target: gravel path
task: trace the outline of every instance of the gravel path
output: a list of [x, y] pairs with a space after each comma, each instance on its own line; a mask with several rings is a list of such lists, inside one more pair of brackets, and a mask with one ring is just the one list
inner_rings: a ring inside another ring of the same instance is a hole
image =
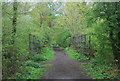
[[56, 54], [55, 53], [55, 58], [50, 62], [51, 66], [47, 67], [46, 68], [45, 76], [41, 77], [44, 79], [90, 79], [89, 75], [88, 77], [87, 75], [85, 70], [84, 72], [84, 70], [80, 68], [80, 64], [78, 64], [79, 62], [68, 57], [66, 53], [62, 50], [58, 48], [53, 49], [55, 50]]

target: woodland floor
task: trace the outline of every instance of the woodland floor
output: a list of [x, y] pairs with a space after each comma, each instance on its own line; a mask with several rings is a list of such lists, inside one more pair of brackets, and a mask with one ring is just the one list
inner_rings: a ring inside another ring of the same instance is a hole
[[62, 50], [59, 48], [54, 48], [55, 52], [55, 56], [53, 60], [49, 62], [51, 65], [51, 66], [44, 68], [46, 69], [45, 74], [42, 78], [43, 79], [90, 79], [90, 78], [87, 74], [87, 72], [80, 67], [80, 62], [79, 62], [76, 60], [69, 58], [67, 54]]

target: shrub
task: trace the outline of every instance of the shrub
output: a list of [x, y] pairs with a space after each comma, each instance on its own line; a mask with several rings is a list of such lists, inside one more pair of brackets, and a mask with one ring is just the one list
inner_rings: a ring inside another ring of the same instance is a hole
[[43, 61], [47, 60], [43, 54], [38, 54], [34, 56], [33, 59], [35, 61], [40, 62], [38, 61]]
[[29, 60], [25, 62], [26, 67], [27, 66], [30, 66], [36, 68], [40, 68], [40, 64], [35, 62], [31, 60]]
[[40, 55], [43, 55], [46, 60], [49, 60], [53, 58], [53, 56], [54, 52], [52, 48], [48, 47], [46, 47], [42, 49], [42, 54]]
[[[41, 68], [36, 68], [29, 66], [25, 66], [24, 69], [27, 71], [20, 73], [19, 72], [15, 74], [15, 76], [17, 79], [39, 79], [42, 74], [43, 76], [43, 70], [45, 69]], [[23, 67], [21, 67], [22, 68], [23, 70]], [[27, 80], [25, 80], [25, 81], [26, 81]]]
[[88, 59], [85, 55], [78, 53], [74, 50], [70, 48], [66, 48], [65, 50], [66, 50], [69, 56], [75, 59], [80, 60], [84, 60]]

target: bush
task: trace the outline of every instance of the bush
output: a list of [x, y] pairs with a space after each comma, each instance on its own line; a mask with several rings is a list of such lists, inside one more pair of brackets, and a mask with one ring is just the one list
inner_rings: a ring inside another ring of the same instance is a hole
[[85, 55], [77, 53], [76, 51], [70, 48], [67, 48], [65, 49], [66, 51], [69, 55], [71, 57], [78, 60], [84, 60], [88, 59]]
[[34, 56], [33, 59], [35, 61], [40, 62], [38, 61], [43, 61], [47, 60], [43, 54], [38, 54]]
[[25, 62], [26, 67], [27, 66], [30, 66], [36, 68], [40, 68], [40, 64], [35, 62], [31, 60], [29, 60]]
[[[40, 68], [36, 68], [29, 66], [25, 66], [24, 68], [22, 67], [20, 68], [27, 70], [24, 72], [20, 73], [16, 73], [15, 76], [17, 79], [35, 79], [39, 79], [41, 75], [42, 77], [43, 73], [43, 70], [45, 69]], [[25, 80], [25, 81], [26, 81], [27, 80]]]
[[49, 60], [53, 58], [53, 56], [54, 52], [52, 48], [48, 47], [46, 47], [42, 49], [42, 54], [40, 55], [43, 55], [46, 60]]
[[95, 60], [94, 58], [91, 62], [87, 63], [81, 63], [81, 66], [87, 70], [89, 75], [94, 79], [114, 79], [118, 78], [117, 76], [118, 72], [117, 74], [117, 68], [116, 70], [114, 65], [114, 67], [110, 65], [106, 64], [101, 64], [101, 65], [97, 63], [94, 63], [94, 59]]

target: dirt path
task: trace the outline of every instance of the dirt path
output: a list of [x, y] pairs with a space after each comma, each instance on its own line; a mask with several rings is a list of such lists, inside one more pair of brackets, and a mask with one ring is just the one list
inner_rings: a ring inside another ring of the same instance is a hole
[[43, 76], [43, 79], [89, 79], [91, 78], [87, 76], [85, 71], [82, 69], [80, 69], [80, 64], [78, 64], [78, 61], [76, 61], [68, 57], [66, 53], [62, 50], [61, 50], [58, 48], [53, 49], [55, 50], [56, 54], [55, 53], [55, 58], [49, 63], [52, 64], [51, 66], [46, 68], [47, 69], [45, 73], [45, 76]]

